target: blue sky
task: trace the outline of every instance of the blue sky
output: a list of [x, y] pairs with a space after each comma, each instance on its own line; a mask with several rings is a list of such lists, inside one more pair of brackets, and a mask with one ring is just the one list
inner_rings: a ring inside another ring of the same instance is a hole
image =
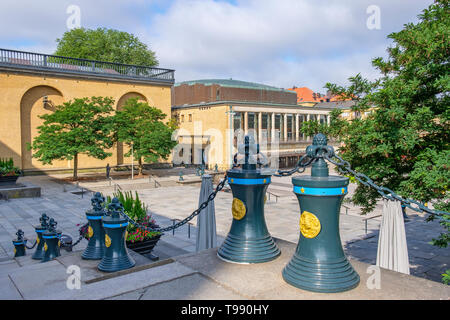
[[[433, 1], [429, 0], [220, 0], [98, 0], [94, 1], [82, 0], [1, 0], [0, 5], [0, 48], [49, 53], [53, 53], [56, 47], [55, 39], [67, 31], [67, 8], [71, 5], [79, 6], [81, 15], [81, 26], [87, 28], [107, 27], [129, 32], [137, 36], [155, 51], [162, 67], [175, 68], [177, 81], [207, 78], [230, 78], [267, 84], [285, 88], [293, 86], [306, 86], [316, 91], [324, 92], [323, 86], [327, 82], [345, 84], [348, 77], [360, 72], [365, 76], [372, 79], [378, 75], [371, 65], [371, 58], [385, 55], [390, 42], [386, 37], [389, 33], [401, 30], [405, 23], [417, 21], [417, 15]], [[369, 30], [366, 25], [370, 15], [366, 11], [372, 4], [380, 9], [380, 29]]]

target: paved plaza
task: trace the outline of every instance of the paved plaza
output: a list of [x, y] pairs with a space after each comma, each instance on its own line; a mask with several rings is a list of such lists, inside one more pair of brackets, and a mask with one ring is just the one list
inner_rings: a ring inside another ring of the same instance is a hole
[[[43, 264], [32, 260], [30, 251], [26, 257], [14, 259], [12, 241], [18, 228], [25, 232], [25, 236], [33, 243], [35, 234], [33, 226], [38, 224], [40, 215], [45, 212], [57, 221], [59, 229], [77, 239], [79, 225], [85, 223], [85, 211], [90, 208], [91, 191], [100, 191], [107, 195], [112, 194], [119, 187], [125, 190], [137, 190], [141, 199], [146, 203], [160, 226], [172, 225], [174, 219], [183, 219], [198, 207], [200, 184], [178, 184], [178, 171], [173, 170], [171, 175], [160, 175], [156, 189], [154, 179], [121, 180], [90, 182], [82, 182], [78, 185], [61, 183], [60, 176], [56, 179], [50, 176], [33, 176], [19, 178], [42, 187], [42, 197], [35, 198], [12, 199], [8, 201], [0, 201], [0, 282], [3, 288], [10, 288], [0, 293], [0, 297], [17, 299], [38, 298], [26, 283], [35, 281], [20, 275], [20, 270], [33, 270], [37, 273], [47, 273], [45, 266], [58, 270], [71, 264], [83, 263], [79, 256], [88, 241], [82, 241], [72, 253], [64, 252], [59, 259]], [[190, 224], [164, 235], [154, 250], [161, 262], [173, 259], [171, 272], [180, 272], [179, 278], [165, 285], [147, 282], [140, 289], [124, 291], [126, 295], [118, 293], [116, 298], [132, 299], [153, 297], [144, 288], [155, 285], [165, 287], [159, 292], [169, 292], [171, 287], [181, 287], [185, 284], [205, 281], [204, 291], [195, 298], [215, 298], [206, 294], [213, 288], [219, 287], [216, 299], [251, 298], [253, 295], [243, 296], [206, 280], [201, 273], [187, 271], [186, 266], [176, 261], [177, 257], [185, 257], [195, 254], [196, 231], [194, 218]], [[410, 263], [411, 275], [440, 283], [442, 273], [449, 268], [450, 250], [438, 248], [427, 243], [434, 237], [444, 231], [437, 222], [425, 222], [425, 216], [408, 210], [409, 222], [405, 223]], [[375, 264], [378, 240], [378, 231], [381, 218], [381, 205], [367, 217], [361, 216], [357, 207], [346, 204], [341, 210], [340, 221], [341, 239], [345, 250], [352, 263]], [[265, 216], [269, 231], [276, 238], [292, 250], [298, 241], [299, 233], [299, 209], [297, 199], [293, 194], [290, 179], [274, 177], [269, 188], [270, 196], [265, 205]], [[232, 192], [220, 192], [214, 200], [215, 204], [218, 244], [220, 245], [228, 232], [232, 221], [231, 210]], [[146, 270], [146, 266], [153, 262], [143, 256], [133, 253], [138, 265], [145, 269], [138, 272], [159, 272], [161, 277], [158, 281], [162, 281], [165, 265]], [[84, 266], [89, 270], [85, 276], [85, 281], [102, 278], [94, 264]], [[159, 298], [176, 299], [190, 296], [181, 290], [178, 295], [170, 297], [163, 294]], [[200, 180], [192, 173], [185, 176], [186, 180]], [[107, 279], [98, 283], [106, 283], [114, 279]], [[102, 299], [111, 297], [99, 296], [94, 298]], [[350, 193], [356, 187], [350, 186]]]

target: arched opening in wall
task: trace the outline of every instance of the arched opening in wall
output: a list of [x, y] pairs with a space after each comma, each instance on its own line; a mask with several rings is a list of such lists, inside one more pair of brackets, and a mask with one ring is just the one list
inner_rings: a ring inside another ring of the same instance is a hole
[[21, 125], [21, 161], [22, 169], [61, 167], [59, 168], [67, 167], [67, 162], [62, 160], [53, 161], [52, 165], [44, 165], [35, 158], [32, 157], [32, 151], [28, 149], [27, 145], [32, 142], [38, 133], [37, 127], [43, 124], [45, 122], [38, 116], [53, 112], [55, 107], [62, 104], [64, 100], [61, 92], [53, 87], [42, 85], [44, 86], [39, 86], [33, 87], [26, 91], [22, 97], [20, 105]]
[[[118, 100], [116, 110], [122, 110], [123, 107], [126, 103], [128, 99], [137, 97], [139, 101], [148, 102], [147, 98], [143, 95], [139, 93], [135, 92], [130, 92], [125, 94]], [[117, 165], [124, 164], [124, 154], [128, 152], [127, 147], [124, 147], [123, 143], [121, 142], [117, 142]]]

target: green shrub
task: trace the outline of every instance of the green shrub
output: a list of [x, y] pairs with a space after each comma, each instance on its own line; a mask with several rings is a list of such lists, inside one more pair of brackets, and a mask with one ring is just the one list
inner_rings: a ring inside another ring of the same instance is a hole
[[[113, 193], [113, 197], [116, 197], [122, 204], [124, 208], [124, 213], [128, 215], [132, 219], [140, 224], [153, 228], [159, 227], [151, 216], [148, 212], [148, 206], [142, 202], [139, 198], [138, 194], [135, 190], [135, 196], [133, 197], [132, 191], [127, 191], [123, 192], [119, 190], [118, 192]], [[159, 232], [149, 231], [136, 227], [130, 223], [127, 227], [127, 241], [134, 242], [140, 241], [151, 238], [162, 233]], [[109, 195], [107, 198], [106, 205], [111, 202], [111, 198]]]
[[12, 158], [7, 159], [5, 158], [0, 158], [0, 176], [16, 176], [20, 175], [21, 171], [19, 168], [14, 166], [14, 163]]

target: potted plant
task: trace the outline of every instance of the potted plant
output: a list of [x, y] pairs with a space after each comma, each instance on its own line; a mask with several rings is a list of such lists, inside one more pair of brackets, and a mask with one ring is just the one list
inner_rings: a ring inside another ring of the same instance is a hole
[[[151, 228], [157, 228], [159, 227], [148, 211], [148, 207], [140, 200], [137, 191], [134, 197], [131, 191], [122, 192], [120, 190], [112, 195], [118, 198], [123, 205], [125, 214], [138, 223]], [[149, 231], [135, 226], [130, 223], [127, 227], [126, 240], [127, 249], [128, 248], [140, 254], [150, 254], [160, 238], [162, 234], [161, 232]], [[107, 197], [107, 203], [111, 202], [111, 197]], [[154, 260], [158, 257], [153, 256]]]
[[21, 170], [17, 167], [14, 166], [14, 163], [12, 158], [7, 159], [3, 158], [0, 158], [0, 185], [6, 185], [15, 184], [21, 173]]

